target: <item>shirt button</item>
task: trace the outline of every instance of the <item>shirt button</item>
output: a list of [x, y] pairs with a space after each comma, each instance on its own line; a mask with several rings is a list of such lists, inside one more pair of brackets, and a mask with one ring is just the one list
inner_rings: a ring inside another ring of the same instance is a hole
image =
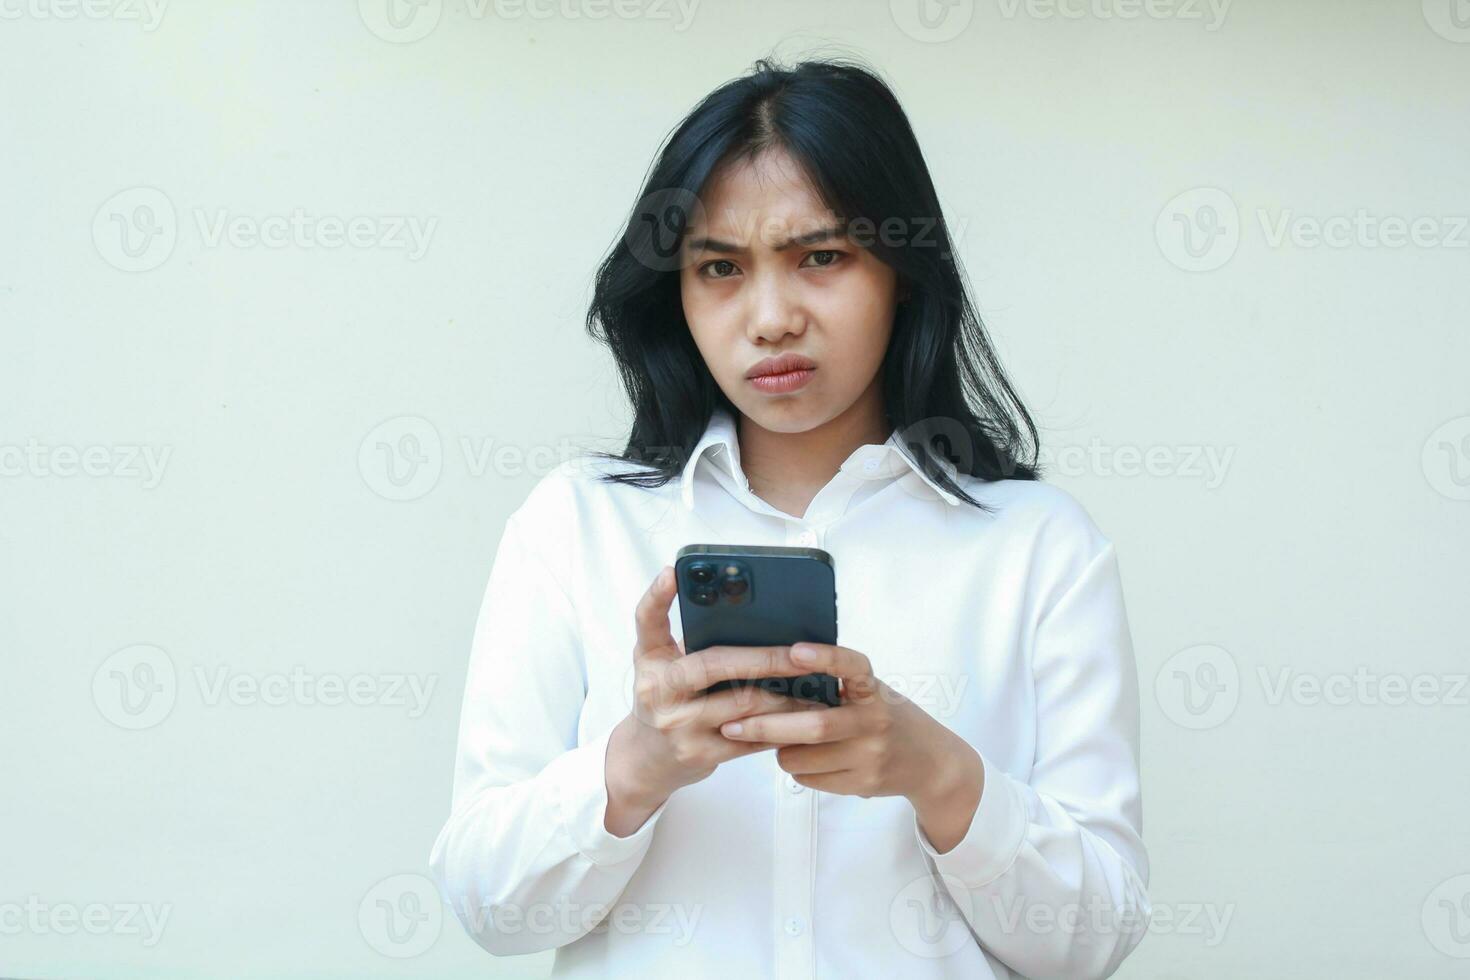
[[814, 532], [808, 530], [802, 532], [797, 539], [799, 544], [805, 546], [813, 546], [816, 542], [816, 536]]
[[800, 793], [804, 791], [805, 787], [794, 779], [794, 777], [786, 776], [786, 784], [789, 791], [794, 794]]
[[794, 937], [801, 935], [804, 929], [803, 921], [799, 918], [793, 917], [786, 920], [785, 927], [787, 934]]
[[879, 465], [879, 461], [876, 459], [870, 459], [864, 462], [863, 467], [864, 470], [869, 472], [876, 471]]

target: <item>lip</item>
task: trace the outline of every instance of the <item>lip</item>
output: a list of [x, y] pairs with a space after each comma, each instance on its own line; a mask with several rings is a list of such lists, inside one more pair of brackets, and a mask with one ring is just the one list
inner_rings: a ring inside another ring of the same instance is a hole
[[814, 370], [817, 366], [811, 359], [795, 353], [788, 352], [778, 356], [765, 358], [753, 366], [747, 373], [746, 378], [755, 379], [762, 376], [779, 375], [790, 373]]
[[751, 368], [746, 377], [753, 386], [764, 392], [776, 394], [792, 392], [804, 387], [815, 373], [816, 365], [810, 359], [798, 354], [787, 353], [764, 359]]
[[814, 370], [809, 369], [775, 374], [762, 375], [748, 379], [750, 383], [762, 391], [769, 393], [786, 393], [798, 390], [806, 385], [814, 374]]

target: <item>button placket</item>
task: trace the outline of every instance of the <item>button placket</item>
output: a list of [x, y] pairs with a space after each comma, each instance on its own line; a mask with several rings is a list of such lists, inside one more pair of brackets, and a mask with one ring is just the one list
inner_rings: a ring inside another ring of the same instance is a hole
[[[773, 903], [776, 937], [775, 975], [782, 980], [808, 980], [815, 974], [815, 949], [810, 925], [813, 915], [815, 842], [817, 822], [817, 793], [810, 792], [776, 764], [772, 752], [772, 765], [777, 778], [775, 834], [775, 863]], [[786, 539], [790, 545], [823, 548], [826, 525], [813, 526], [805, 522], [789, 522]], [[812, 518], [822, 519], [829, 502], [819, 502], [819, 506], [810, 510]]]
[[808, 792], [777, 767], [777, 771], [787, 791], [777, 791], [774, 847], [773, 902], [776, 936], [775, 975], [782, 980], [807, 980], [814, 976], [815, 953], [810, 932], [806, 925], [813, 913], [814, 874], [815, 794]]

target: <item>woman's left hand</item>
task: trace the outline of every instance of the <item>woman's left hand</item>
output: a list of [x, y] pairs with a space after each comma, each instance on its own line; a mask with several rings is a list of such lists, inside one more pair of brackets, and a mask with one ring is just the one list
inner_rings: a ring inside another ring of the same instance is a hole
[[842, 705], [832, 708], [752, 716], [721, 726], [721, 733], [728, 739], [777, 743], [777, 764], [802, 785], [826, 792], [864, 797], [903, 796], [913, 805], [922, 827], [937, 851], [946, 852], [963, 838], [983, 792], [984, 772], [980, 756], [967, 742], [873, 675], [869, 659], [863, 653], [836, 645], [801, 643], [792, 646], [792, 659], [842, 679]]

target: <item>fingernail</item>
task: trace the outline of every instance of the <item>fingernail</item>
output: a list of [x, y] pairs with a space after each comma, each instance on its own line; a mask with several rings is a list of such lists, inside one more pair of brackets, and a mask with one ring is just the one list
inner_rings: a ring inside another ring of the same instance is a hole
[[738, 722], [732, 722], [722, 726], [721, 730], [723, 734], [728, 736], [739, 735], [743, 729], [743, 725]]
[[815, 649], [809, 646], [803, 644], [799, 644], [792, 647], [791, 654], [793, 659], [802, 662], [808, 662], [814, 659], [816, 655]]

